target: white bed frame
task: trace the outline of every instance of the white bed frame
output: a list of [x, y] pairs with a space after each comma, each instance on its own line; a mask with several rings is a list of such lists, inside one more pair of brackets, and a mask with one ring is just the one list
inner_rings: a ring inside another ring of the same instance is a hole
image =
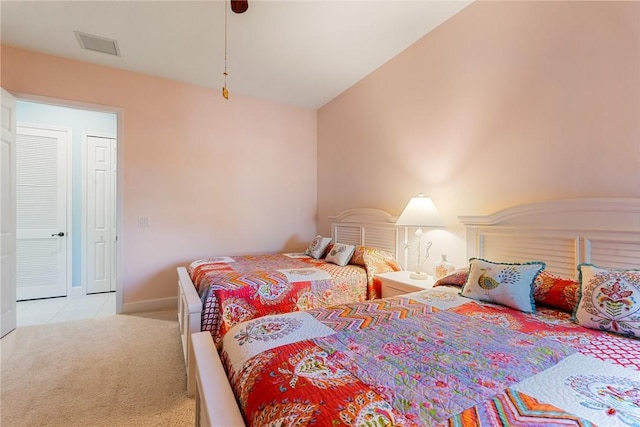
[[[399, 251], [399, 237], [398, 230], [395, 226], [396, 217], [384, 211], [370, 208], [357, 208], [345, 211], [338, 215], [328, 217], [332, 222], [332, 235], [333, 241], [347, 244], [364, 245], [383, 250], [393, 254], [402, 266], [404, 251]], [[195, 395], [195, 371], [194, 354], [191, 341], [192, 335], [201, 331], [202, 303], [189, 276], [185, 267], [178, 267], [178, 316], [183, 352], [187, 374], [187, 392], [190, 397]]]
[[[631, 268], [640, 266], [640, 199], [572, 199], [525, 205], [503, 210], [489, 216], [463, 216], [459, 218], [467, 228], [467, 255], [482, 257], [497, 261], [525, 261], [535, 259], [545, 261], [550, 272], [575, 278], [577, 264], [584, 262], [615, 268]], [[202, 331], [192, 336], [197, 370], [196, 381], [196, 426], [244, 426], [243, 419], [210, 335]]]

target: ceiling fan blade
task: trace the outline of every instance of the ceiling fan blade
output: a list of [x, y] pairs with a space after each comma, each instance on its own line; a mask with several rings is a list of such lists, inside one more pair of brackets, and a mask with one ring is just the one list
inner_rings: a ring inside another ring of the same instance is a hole
[[248, 0], [230, 0], [231, 4], [231, 8], [234, 13], [240, 14], [246, 12], [248, 8]]

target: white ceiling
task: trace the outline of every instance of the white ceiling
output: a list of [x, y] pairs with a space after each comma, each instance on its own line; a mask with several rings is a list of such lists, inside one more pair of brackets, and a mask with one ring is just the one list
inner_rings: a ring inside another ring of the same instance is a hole
[[[228, 87], [232, 97], [235, 93], [310, 108], [319, 108], [468, 5], [472, 1], [397, 0], [305, 1], [249, 0], [249, 10], [240, 16], [228, 10]], [[223, 86], [224, 56], [224, 12], [230, 2], [217, 0], [201, 1], [186, 0], [168, 1], [2, 1], [0, 5], [2, 43], [74, 59], [219, 89]], [[78, 31], [117, 40], [121, 58], [81, 49], [73, 31]]]

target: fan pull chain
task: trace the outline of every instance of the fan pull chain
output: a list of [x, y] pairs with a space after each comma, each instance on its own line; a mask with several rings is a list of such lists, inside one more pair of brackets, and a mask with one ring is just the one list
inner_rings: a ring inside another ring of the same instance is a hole
[[222, 89], [222, 95], [227, 101], [229, 98], [229, 93], [227, 87], [227, 78], [228, 74], [227, 69], [227, 5], [225, 1], [224, 26], [224, 32], [225, 30], [224, 39], [224, 74], [223, 72], [224, 78], [224, 85]]

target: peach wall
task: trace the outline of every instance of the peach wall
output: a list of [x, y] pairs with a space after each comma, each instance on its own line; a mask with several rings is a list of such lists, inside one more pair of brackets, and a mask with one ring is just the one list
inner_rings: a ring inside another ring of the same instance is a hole
[[[10, 92], [34, 95], [116, 107], [122, 111], [121, 136], [123, 191], [123, 228], [120, 238], [123, 249], [123, 297], [125, 305], [135, 306], [136, 302], [177, 296], [175, 267], [201, 257], [229, 254], [302, 250], [316, 231], [316, 112], [236, 95], [231, 88], [231, 99], [225, 102], [219, 91], [135, 73], [55, 57], [2, 45], [1, 85]], [[138, 217], [150, 217], [150, 228], [138, 227]]]
[[636, 2], [475, 2], [318, 111], [318, 215], [320, 232], [329, 232], [328, 214], [359, 206], [371, 206], [399, 214], [411, 196], [421, 191], [433, 198], [453, 234], [447, 241], [434, 242], [432, 260], [448, 250], [450, 259], [459, 266], [466, 261], [458, 215], [479, 215], [520, 204], [552, 199], [587, 197], [640, 197], [640, 3]]

